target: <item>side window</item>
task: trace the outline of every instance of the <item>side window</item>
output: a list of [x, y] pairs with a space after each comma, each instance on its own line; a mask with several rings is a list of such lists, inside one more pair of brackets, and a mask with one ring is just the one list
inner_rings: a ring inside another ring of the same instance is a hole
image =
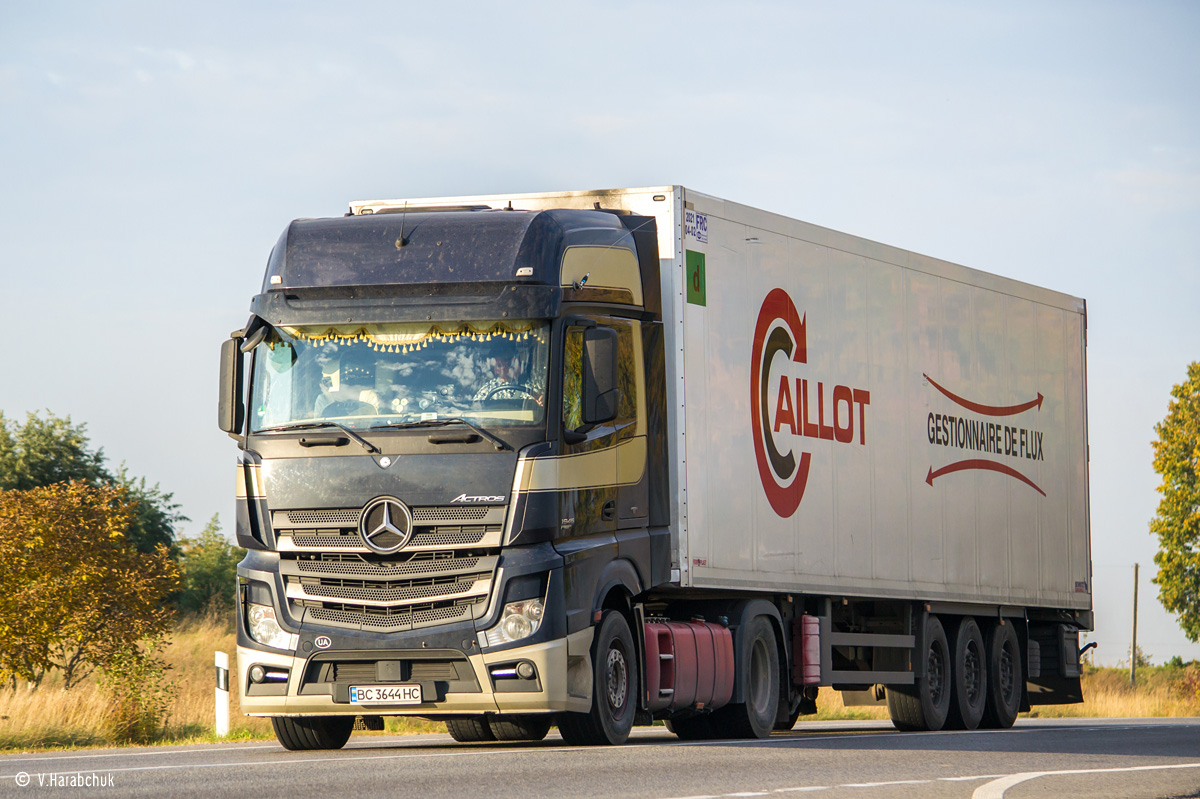
[[582, 426], [582, 372], [583, 328], [572, 327], [567, 330], [564, 341], [563, 374], [564, 395], [563, 404], [563, 427], [568, 430], [575, 430]]
[[620, 397], [616, 422], [617, 426], [636, 422], [637, 408], [637, 395], [636, 362], [634, 347], [633, 327], [631, 323], [621, 320], [611, 320], [610, 326], [615, 328], [618, 332], [618, 386], [620, 390]]
[[[607, 318], [599, 320], [603, 326], [615, 329], [618, 334], [618, 386], [620, 393], [617, 416], [612, 425], [620, 429], [637, 421], [637, 391], [636, 356], [632, 323], [625, 320]], [[564, 341], [563, 374], [563, 424], [566, 430], [576, 430], [582, 426], [582, 374], [583, 328], [574, 327], [567, 330]]]

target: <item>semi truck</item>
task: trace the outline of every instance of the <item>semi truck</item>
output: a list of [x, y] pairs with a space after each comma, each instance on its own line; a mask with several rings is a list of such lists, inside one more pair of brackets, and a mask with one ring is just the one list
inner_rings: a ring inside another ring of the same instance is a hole
[[411, 715], [442, 721], [457, 741], [539, 740], [555, 725], [569, 745], [621, 744], [634, 726], [661, 720], [680, 738], [765, 737], [815, 710], [819, 688], [840, 691], [847, 704], [881, 704], [900, 730], [1006, 728], [1034, 704], [1081, 702], [1079, 632], [1092, 629], [1086, 390], [1086, 305], [1081, 299], [673, 186], [648, 188], [352, 202], [345, 216], [292, 221], [273, 248], [248, 322], [221, 345], [219, 427], [237, 441], [237, 541], [247, 552], [237, 571], [237, 681], [242, 712], [271, 718], [277, 737], [289, 749], [339, 748], [355, 729], [383, 729], [383, 717]]

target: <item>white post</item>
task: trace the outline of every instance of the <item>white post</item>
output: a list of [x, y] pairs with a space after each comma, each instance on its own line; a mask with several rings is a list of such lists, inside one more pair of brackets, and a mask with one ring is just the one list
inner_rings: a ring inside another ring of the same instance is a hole
[[230, 723], [229, 712], [229, 659], [227, 653], [217, 651], [215, 655], [216, 675], [215, 702], [215, 732], [218, 737], [228, 736]]

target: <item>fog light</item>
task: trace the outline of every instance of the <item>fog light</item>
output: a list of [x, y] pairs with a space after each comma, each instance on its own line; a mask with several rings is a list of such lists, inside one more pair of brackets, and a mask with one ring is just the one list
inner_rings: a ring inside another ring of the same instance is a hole
[[260, 665], [255, 665], [250, 668], [249, 673], [250, 680], [255, 683], [262, 683], [265, 678], [265, 669]]
[[531, 599], [506, 604], [502, 612], [500, 622], [485, 634], [488, 646], [495, 646], [529, 637], [539, 629], [545, 608], [541, 599]]
[[516, 670], [519, 677], [526, 680], [531, 679], [535, 676], [535, 669], [532, 663], [526, 661], [522, 661], [517, 665]]
[[298, 636], [283, 630], [277, 622], [275, 610], [271, 606], [247, 603], [247, 615], [248, 629], [252, 638], [260, 643], [273, 648], [288, 650], [294, 650], [298, 642]]

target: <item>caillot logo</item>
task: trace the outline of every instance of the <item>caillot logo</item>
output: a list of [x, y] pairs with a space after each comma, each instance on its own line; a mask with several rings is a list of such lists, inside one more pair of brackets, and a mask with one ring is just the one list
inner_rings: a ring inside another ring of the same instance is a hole
[[771, 507], [779, 516], [787, 518], [794, 514], [803, 498], [811, 466], [811, 452], [801, 450], [807, 437], [815, 447], [823, 440], [836, 444], [865, 445], [869, 391], [844, 385], [828, 384], [819, 376], [808, 374], [806, 316], [801, 317], [788, 293], [777, 288], [768, 293], [760, 309], [753, 338], [751, 380], [752, 433], [759, 475]]

